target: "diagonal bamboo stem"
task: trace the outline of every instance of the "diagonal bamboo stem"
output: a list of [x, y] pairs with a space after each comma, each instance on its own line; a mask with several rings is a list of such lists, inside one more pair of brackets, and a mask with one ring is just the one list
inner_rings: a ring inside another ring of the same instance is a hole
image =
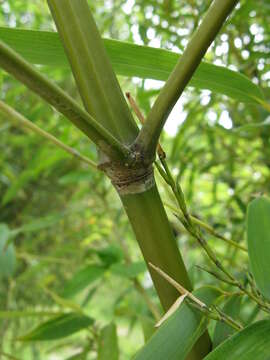
[[238, 0], [214, 0], [206, 15], [192, 37], [189, 43], [155, 102], [146, 120], [145, 124], [141, 130], [136, 141], [137, 146], [142, 149], [148, 161], [152, 161], [155, 155], [155, 150], [158, 143], [158, 140], [164, 125], [169, 114], [176, 102], [181, 95], [201, 61], [208, 48], [217, 35], [226, 19], [238, 2]]
[[81, 0], [77, 1], [71, 0], [47, 0], [48, 4], [56, 25], [71, 67], [77, 86], [85, 107], [90, 114], [105, 128], [119, 140], [124, 143], [129, 144], [133, 142], [138, 134], [138, 129], [126, 102], [119, 85], [106, 52], [104, 45], [86, 0]]
[[57, 85], [48, 79], [13, 50], [2, 42], [0, 40], [0, 66], [17, 79], [28, 87], [54, 107], [71, 121], [82, 131], [103, 151], [110, 156], [121, 157], [129, 157], [129, 150], [123, 145], [89, 114], [79, 106], [79, 104], [75, 101]]

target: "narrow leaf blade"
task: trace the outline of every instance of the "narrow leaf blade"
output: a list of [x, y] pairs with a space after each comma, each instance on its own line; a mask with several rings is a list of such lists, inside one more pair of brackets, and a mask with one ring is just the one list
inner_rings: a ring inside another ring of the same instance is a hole
[[8, 244], [10, 245], [6, 246], [8, 243], [11, 237], [11, 232], [7, 225], [5, 224], [0, 224], [0, 279], [10, 277], [14, 273], [16, 264], [16, 259], [15, 250], [13, 244]]
[[98, 345], [98, 360], [108, 360], [106, 359], [114, 360], [118, 360], [119, 358], [119, 353], [117, 337], [117, 332], [116, 327], [114, 323], [111, 323], [103, 328], [100, 335]]
[[264, 296], [270, 299], [270, 280], [269, 276], [270, 270], [270, 200], [265, 197], [261, 197], [252, 201], [248, 206], [247, 219], [247, 231], [248, 247], [249, 259], [252, 273], [255, 279], [257, 286]]
[[45, 322], [40, 324], [26, 335], [20, 337], [19, 340], [24, 341], [45, 341], [54, 340], [66, 337], [71, 335], [93, 324], [94, 320], [90, 317], [73, 312], [55, 317]]
[[[125, 76], [134, 76], [142, 78], [147, 78], [166, 81], [177, 62], [179, 58], [179, 54], [170, 51], [123, 42], [110, 39], [104, 39], [104, 43], [108, 54], [114, 69], [117, 74]], [[29, 61], [38, 64], [43, 64], [57, 66], [69, 66], [62, 46], [57, 33], [50, 32], [16, 29], [12, 29], [0, 27], [0, 38], [17, 51]], [[239, 101], [254, 103], [261, 103], [264, 99], [263, 94], [259, 87], [242, 74], [223, 67], [204, 62], [202, 62], [192, 79], [189, 85], [199, 89], [207, 89], [217, 93], [223, 94]]]
[[[185, 359], [192, 347], [200, 336], [202, 335], [206, 328], [206, 323], [200, 313], [184, 303], [170, 316], [152, 336], [143, 348], [137, 354], [134, 359], [137, 360], [174, 360]], [[220, 294], [216, 289], [205, 287], [194, 291], [194, 295], [206, 303], [211, 304]]]
[[264, 320], [249, 326], [240, 332], [234, 335], [229, 339], [223, 343], [219, 346], [204, 359], [206, 360], [228, 360], [226, 359], [235, 360], [266, 360], [270, 359], [270, 320]]
[[[217, 322], [216, 324], [214, 333], [213, 338], [213, 348], [217, 347], [220, 343], [224, 342], [228, 337], [234, 333], [235, 333], [235, 330], [231, 327], [225, 323], [221, 322]], [[227, 301], [223, 308], [223, 312], [225, 313], [234, 319], [238, 317], [240, 310], [241, 303], [242, 297], [238, 296], [239, 295], [234, 295]]]
[[74, 296], [85, 289], [87, 287], [92, 283], [100, 278], [104, 275], [106, 269], [104, 267], [97, 265], [88, 265], [77, 272], [71, 279], [67, 281], [61, 294], [61, 296], [65, 298], [69, 298]]

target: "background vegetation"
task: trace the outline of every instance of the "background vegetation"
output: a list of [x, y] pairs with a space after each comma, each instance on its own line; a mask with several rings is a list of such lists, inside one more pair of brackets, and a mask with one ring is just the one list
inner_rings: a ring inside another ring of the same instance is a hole
[[[16, 253], [16, 264], [8, 263], [14, 270], [9, 278], [4, 274], [6, 267], [0, 253], [0, 351], [21, 359], [69, 359], [73, 354], [84, 352], [87, 359], [96, 359], [101, 335], [114, 330], [112, 323], [116, 324], [121, 359], [129, 359], [143, 344], [149, 325], [155, 321], [153, 313], [162, 312], [139, 250], [116, 193], [103, 174], [78, 161], [34, 133], [19, 127], [1, 115], [0, 125], [0, 237], [12, 239]], [[169, 165], [173, 173], [181, 182], [191, 213], [204, 221], [224, 236], [246, 247], [245, 222], [247, 205], [257, 194], [269, 194], [270, 160], [270, 119], [268, 110], [254, 103], [244, 103], [216, 93], [189, 87], [176, 105], [163, 132], [161, 142], [166, 152]], [[143, 0], [100, 0], [89, 3], [102, 36], [182, 52], [199, 20], [211, 1], [192, 0], [179, 2], [172, 0], [147, 1]], [[267, 0], [256, 2], [247, 0], [242, 2], [207, 53], [205, 60], [243, 73], [263, 90], [265, 96], [269, 101], [270, 65], [270, 6]], [[1, 98], [39, 126], [95, 161], [96, 151], [86, 138], [60, 115], [3, 71], [0, 71]], [[96, 321], [89, 331], [85, 331], [56, 343], [52, 342], [24, 343], [15, 339], [27, 332], [50, 313], [58, 312], [64, 308], [71, 308], [78, 304]], [[31, 2], [5, 1], [0, 2], [0, 26], [42, 30], [55, 30], [47, 5], [43, 0]], [[178, 223], [173, 211], [168, 208], [168, 214], [173, 225], [183, 257], [193, 283], [217, 285], [217, 280], [199, 269], [195, 265], [209, 265], [209, 261], [197, 244]], [[118, 76], [122, 89], [131, 93], [146, 114], [162, 85], [161, 81]], [[207, 236], [209, 243], [223, 259], [223, 264], [241, 278], [247, 273], [247, 253], [211, 236]], [[69, 67], [55, 66], [41, 66], [42, 71], [55, 80], [80, 102]], [[240, 313], [235, 315], [243, 322], [251, 322], [264, 317], [247, 298], [242, 303]], [[167, 185], [157, 174], [157, 178], [163, 201], [174, 206], [174, 200]], [[61, 303], [63, 293], [70, 302]], [[219, 282], [219, 286], [226, 291], [226, 286]]]

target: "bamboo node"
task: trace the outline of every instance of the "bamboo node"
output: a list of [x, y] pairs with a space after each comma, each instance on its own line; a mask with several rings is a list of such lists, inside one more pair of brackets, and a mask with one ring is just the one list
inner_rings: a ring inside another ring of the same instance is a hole
[[144, 192], [153, 187], [155, 184], [153, 169], [152, 164], [145, 166], [141, 163], [137, 163], [136, 165], [132, 166], [126, 166], [126, 164], [117, 163], [112, 161], [106, 161], [99, 164], [99, 168], [105, 172], [120, 195], [135, 194]]

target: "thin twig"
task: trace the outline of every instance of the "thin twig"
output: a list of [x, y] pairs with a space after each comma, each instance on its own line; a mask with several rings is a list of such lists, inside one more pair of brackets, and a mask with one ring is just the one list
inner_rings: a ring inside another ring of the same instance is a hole
[[[145, 118], [138, 106], [135, 100], [131, 95], [130, 92], [126, 92], [126, 96], [129, 102], [131, 107], [136, 115], [141, 124], [144, 124], [145, 122]], [[157, 151], [159, 158], [166, 158], [166, 154], [159, 142], [157, 146]]]
[[[217, 238], [218, 238], [231, 245], [241, 250], [246, 252], [248, 251], [246, 247], [243, 246], [232, 240], [231, 240], [216, 232], [214, 228], [211, 227], [211, 226], [199, 219], [194, 216], [190, 215], [191, 220], [196, 224], [203, 228], [205, 230], [210, 234]], [[170, 210], [179, 214], [180, 213], [178, 209], [171, 205], [171, 204], [164, 202], [164, 205], [170, 209]]]
[[173, 286], [174, 286], [176, 290], [178, 290], [181, 295], [187, 295], [187, 297], [188, 297], [200, 306], [202, 307], [206, 307], [206, 304], [205, 304], [197, 298], [190, 292], [183, 287], [183, 286], [178, 283], [172, 278], [162, 270], [156, 266], [151, 263], [148, 264], [165, 279]]
[[[182, 296], [184, 296], [192, 300], [191, 305], [193, 305], [199, 310], [209, 317], [209, 318], [213, 319], [217, 321], [222, 321], [226, 323], [238, 331], [244, 327], [226, 314], [221, 311], [217, 306], [213, 305], [209, 307], [204, 303], [183, 287], [173, 279], [167, 274], [159, 268], [150, 263], [148, 264], [156, 271], [166, 280], [178, 290]], [[165, 319], [166, 319], [179, 307], [184, 300], [181, 296], [167, 313], [166, 312]], [[162, 323], [162, 318], [161, 321]]]
[[45, 100], [61, 113], [67, 117], [77, 127], [83, 132], [105, 153], [110, 157], [123, 158], [127, 161], [132, 161], [129, 149], [117, 139], [106, 129], [100, 124], [71, 97], [57, 85], [51, 81], [10, 47], [1, 41], [0, 42], [0, 66], [6, 71], [14, 76], [18, 80]]
[[237, 287], [245, 294], [258, 304], [259, 304], [262, 310], [270, 314], [270, 304], [259, 297], [251, 291], [250, 291], [237, 280], [223, 265], [219, 260], [215, 253], [207, 243], [202, 235], [199, 227], [193, 223], [192, 219], [188, 211], [183, 192], [179, 183], [176, 183], [173, 177], [167, 164], [165, 159], [160, 159], [165, 173], [166, 175], [164, 179], [168, 184], [171, 188], [175, 196], [177, 202], [182, 212], [183, 216], [176, 214], [175, 215], [183, 225], [186, 229], [198, 242], [203, 248], [212, 262], [216, 265], [215, 266], [227, 276], [232, 285]]
[[42, 129], [26, 118], [21, 114], [17, 112], [17, 111], [6, 104], [0, 100], [0, 112], [4, 115], [10, 120], [15, 121], [20, 126], [30, 129], [44, 138], [45, 138], [74, 157], [86, 163], [97, 170], [97, 164], [85, 156], [81, 154], [76, 150], [63, 143], [55, 137]]
[[197, 268], [203, 271], [208, 273], [217, 279], [227, 284], [231, 285], [235, 285], [233, 281], [223, 278], [225, 277], [219, 276], [221, 275], [217, 273], [212, 270], [206, 268], [199, 265], [196, 265]]

